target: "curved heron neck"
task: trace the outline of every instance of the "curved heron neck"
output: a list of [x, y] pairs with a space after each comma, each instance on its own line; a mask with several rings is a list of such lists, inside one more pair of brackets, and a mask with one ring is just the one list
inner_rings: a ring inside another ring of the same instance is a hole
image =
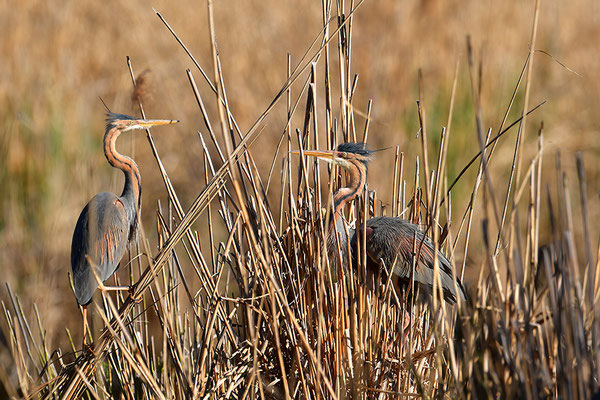
[[337, 225], [338, 219], [341, 218], [344, 206], [359, 195], [366, 185], [367, 173], [366, 166], [358, 161], [350, 161], [352, 166], [348, 168], [349, 176], [348, 186], [342, 188], [337, 191], [334, 196], [334, 217], [332, 220], [332, 224]]
[[347, 241], [348, 239], [342, 216], [344, 206], [359, 195], [365, 187], [367, 175], [367, 170], [366, 166], [358, 161], [350, 161], [352, 166], [348, 169], [349, 175], [348, 186], [340, 189], [334, 194], [334, 217], [331, 218], [328, 241], [329, 253], [333, 260], [337, 260], [337, 241], [336, 236], [339, 235], [340, 247], [342, 251], [343, 260], [347, 259]]
[[[104, 149], [105, 155], [110, 165], [123, 171], [125, 178], [125, 182], [121, 198], [123, 200], [134, 208], [134, 213], [136, 214], [140, 207], [141, 191], [141, 176], [136, 163], [130, 158], [119, 153], [116, 149], [116, 140], [121, 133], [121, 129], [114, 127], [105, 133], [104, 140]], [[135, 218], [135, 214], [130, 217]]]

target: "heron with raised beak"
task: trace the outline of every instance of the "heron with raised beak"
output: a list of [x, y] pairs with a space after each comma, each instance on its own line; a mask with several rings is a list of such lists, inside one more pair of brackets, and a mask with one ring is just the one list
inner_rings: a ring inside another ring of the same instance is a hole
[[120, 196], [107, 192], [98, 193], [88, 203], [82, 211], [77, 221], [72, 240], [71, 255], [71, 262], [75, 295], [78, 303], [82, 307], [83, 321], [83, 344], [86, 345], [87, 317], [87, 308], [96, 289], [106, 290], [131, 290], [131, 287], [108, 287], [103, 285], [116, 271], [129, 243], [135, 239], [141, 205], [141, 178], [139, 170], [134, 160], [119, 153], [116, 149], [116, 140], [124, 132], [135, 130], [142, 130], [155, 126], [178, 123], [177, 120], [136, 119], [130, 116], [108, 112], [106, 122], [106, 129], [103, 142], [105, 155], [110, 165], [121, 170], [125, 178], [124, 188]]
[[[437, 257], [439, 268], [439, 283], [444, 299], [450, 304], [455, 304], [458, 298], [465, 299], [464, 289], [460, 281], [453, 273], [450, 261], [440, 252], [436, 252], [432, 243], [418, 228], [418, 226], [398, 217], [377, 217], [366, 220], [366, 266], [368, 271], [379, 276], [380, 270], [392, 278], [400, 293], [406, 293], [412, 280], [419, 286], [431, 290], [434, 283], [434, 257]], [[357, 234], [363, 231], [362, 225], [356, 230], [346, 231], [342, 214], [344, 206], [362, 193], [367, 181], [368, 164], [372, 158], [373, 151], [369, 150], [364, 143], [342, 143], [334, 150], [304, 150], [303, 155], [312, 156], [347, 170], [349, 175], [348, 185], [334, 193], [333, 216], [328, 232], [327, 245], [329, 261], [339, 265], [338, 240], [342, 255], [342, 262], [348, 261], [348, 251], [350, 247], [353, 258], [358, 253]], [[413, 248], [417, 248], [415, 266], [413, 275]], [[292, 154], [302, 154], [299, 150]], [[417, 242], [415, 247], [415, 237]]]

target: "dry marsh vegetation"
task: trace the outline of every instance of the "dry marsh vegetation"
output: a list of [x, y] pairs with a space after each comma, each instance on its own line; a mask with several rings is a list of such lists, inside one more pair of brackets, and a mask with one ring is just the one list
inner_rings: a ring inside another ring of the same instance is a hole
[[[145, 137], [150, 145], [136, 151], [143, 163], [143, 184], [155, 202], [144, 200], [139, 241], [122, 263], [117, 279], [134, 285], [135, 298], [97, 294], [90, 310], [93, 315], [94, 351], [81, 351], [79, 315], [66, 285], [67, 255], [48, 250], [54, 245], [67, 247], [70, 234], [58, 218], [49, 223], [38, 216], [59, 204], [75, 210], [109, 181], [90, 171], [109, 168], [104, 161], [83, 166], [71, 143], [85, 143], [83, 154], [98, 153], [101, 121], [89, 126], [90, 138], [77, 141], [63, 133], [64, 126], [97, 110], [73, 108], [80, 116], [43, 114], [39, 122], [34, 117], [41, 106], [32, 94], [29, 105], [14, 102], [8, 83], [1, 96], [19, 119], [6, 119], [6, 165], [2, 171], [11, 191], [3, 201], [2, 261], [8, 280], [2, 295], [0, 397], [33, 398], [516, 398], [591, 398], [599, 389], [598, 229], [592, 222], [599, 212], [593, 138], [582, 154], [569, 151], [598, 127], [598, 117], [585, 108], [574, 119], [557, 86], [535, 66], [543, 60], [567, 75], [575, 75], [537, 49], [551, 42], [543, 17], [546, 4], [502, 8], [482, 22], [504, 21], [520, 28], [501, 32], [505, 40], [486, 47], [461, 37], [461, 50], [439, 43], [438, 52], [403, 64], [412, 74], [395, 74], [399, 59], [382, 54], [389, 39], [399, 41], [398, 51], [401, 55], [418, 32], [419, 42], [436, 41], [435, 34], [417, 24], [383, 28], [397, 14], [405, 13], [459, 32], [461, 16], [450, 18], [452, 9], [430, 0], [403, 6], [373, 2], [322, 2], [322, 8], [286, 6], [311, 22], [304, 27], [290, 16], [290, 30], [308, 36], [297, 55], [285, 57], [285, 39], [251, 49], [259, 68], [244, 56], [226, 60], [222, 36], [248, 44], [249, 39], [224, 24], [224, 10], [208, 1], [208, 41], [179, 33], [180, 18], [157, 13], [158, 28], [146, 37], [157, 41], [153, 59], [169, 64], [159, 53], [171, 43], [190, 68], [177, 72], [187, 87], [174, 93], [167, 74], [158, 66], [160, 80], [153, 81], [155, 65], [137, 70], [136, 61], [143, 49], [122, 64], [129, 87], [119, 92], [115, 105], [134, 104], [133, 112], [144, 115], [149, 102], [153, 117], [189, 119], [186, 138]], [[377, 154], [383, 161], [370, 170], [369, 191], [346, 211], [352, 223], [377, 215], [399, 215], [419, 223], [449, 259], [468, 287], [469, 299], [452, 308], [435, 296], [429, 304], [410, 304], [412, 319], [408, 333], [402, 332], [404, 314], [391, 285], [366, 288], [361, 267], [332, 269], [326, 255], [327, 207], [331, 207], [331, 188], [343, 186], [344, 174], [307, 159], [289, 157], [290, 149], [331, 148], [343, 141], [367, 141], [372, 148], [393, 147]], [[48, 179], [47, 167], [67, 173], [70, 162], [76, 165], [74, 177], [89, 175], [88, 191], [78, 199], [51, 196], [62, 183], [65, 191], [77, 191], [73, 183]], [[282, 9], [260, 4], [253, 9], [255, 29], [267, 36], [275, 23], [265, 16]], [[71, 29], [83, 32], [91, 21], [108, 23], [109, 12], [91, 9]], [[68, 238], [44, 247], [26, 234], [52, 231], [48, 224]], [[46, 158], [35, 157], [37, 124], [49, 125]], [[500, 56], [511, 85], [490, 78], [487, 71]], [[555, 126], [573, 129], [571, 141], [557, 137]], [[403, 129], [418, 138], [410, 140], [381, 132]], [[78, 66], [92, 74], [105, 75], [98, 63]], [[44, 94], [55, 101], [74, 104], [66, 93]], [[369, 99], [367, 92], [377, 86], [390, 97]], [[598, 101], [573, 88], [572, 102], [583, 96], [593, 106]], [[511, 40], [524, 44], [517, 56], [508, 51]], [[481, 6], [469, 6], [470, 17], [485, 15]], [[18, 209], [20, 198], [33, 202], [33, 209]], [[76, 220], [76, 215], [61, 208], [60, 218]], [[59, 306], [48, 306], [58, 298], [73, 309]], [[66, 6], [62, 19], [79, 12]], [[41, 283], [28, 282], [27, 274], [40, 276]], [[111, 30], [98, 34], [118, 41]], [[598, 80], [590, 79], [588, 91], [598, 87]], [[589, 35], [599, 28], [581, 24]], [[67, 46], [73, 37], [57, 34]], [[6, 266], [27, 265], [24, 272]], [[473, 41], [482, 29], [473, 27]], [[15, 42], [24, 33], [16, 27]], [[260, 106], [245, 104], [261, 98]], [[585, 11], [568, 9], [570, 16]]]

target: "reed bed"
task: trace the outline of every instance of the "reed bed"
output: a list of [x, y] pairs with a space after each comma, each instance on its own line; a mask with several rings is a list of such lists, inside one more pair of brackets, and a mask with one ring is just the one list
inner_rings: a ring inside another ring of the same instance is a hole
[[[419, 224], [453, 263], [455, 273], [466, 281], [470, 298], [454, 307], [446, 305], [436, 289], [430, 302], [409, 304], [412, 321], [407, 332], [403, 332], [404, 310], [392, 284], [367, 281], [361, 261], [350, 267], [334, 267], [325, 250], [333, 191], [344, 184], [344, 172], [289, 154], [292, 149], [332, 148], [342, 141], [368, 141], [371, 134], [371, 101], [365, 111], [352, 106], [359, 78], [351, 72], [353, 19], [364, 2], [323, 2], [323, 27], [302, 59], [294, 64], [288, 56], [287, 79], [278, 94], [250, 130], [242, 131], [229, 107], [209, 2], [212, 66], [203, 68], [164, 17], [157, 15], [197, 68], [185, 71], [204, 124], [198, 131], [206, 184], [189, 207], [181, 204], [149, 131], [147, 137], [170, 201], [142, 211], [155, 213], [155, 227], [141, 227], [139, 241], [123, 264], [135, 289], [132, 297], [96, 294], [96, 306], [90, 308], [103, 322], [92, 349], [82, 349], [74, 339], [66, 350], [49, 344], [37, 310], [25, 310], [9, 285], [5, 286], [10, 302], [3, 302], [2, 334], [10, 347], [14, 365], [0, 373], [0, 397], [31, 398], [200, 398], [273, 399], [416, 398], [589, 398], [598, 391], [599, 330], [597, 238], [590, 237], [587, 189], [583, 157], [576, 158], [578, 182], [569, 181], [559, 152], [555, 165], [543, 165], [544, 129], [527, 125], [527, 116], [540, 106], [528, 104], [532, 79], [533, 49], [527, 58], [504, 117], [495, 130], [483, 127], [480, 67], [467, 40], [467, 59], [475, 114], [476, 142], [473, 161], [466, 167], [476, 172], [450, 179], [445, 156], [453, 138], [451, 126], [457, 80], [455, 76], [446, 126], [427, 127], [427, 105], [421, 95], [415, 115], [420, 127], [421, 148], [409, 150], [418, 157], [408, 157], [405, 149], [393, 148], [395, 160], [390, 169], [391, 203], [380, 199], [372, 189], [345, 211], [352, 226], [374, 215], [398, 215]], [[281, 139], [268, 150], [275, 153], [267, 175], [259, 173], [252, 144], [262, 133], [264, 120], [277, 107], [285, 107], [288, 123], [279, 127]], [[509, 134], [515, 139], [512, 169], [504, 180], [492, 180], [488, 172], [497, 144]], [[468, 180], [472, 190], [467, 205], [451, 204], [455, 180]], [[524, 97], [517, 120], [509, 120], [517, 94]], [[483, 264], [468, 265], [469, 252], [485, 253]], [[556, 175], [556, 191], [542, 185], [542, 175]], [[201, 98], [197, 78], [215, 94], [213, 98]], [[574, 226], [581, 224], [585, 231], [583, 244], [574, 239]], [[483, 236], [484, 247], [469, 248], [473, 235]], [[529, 47], [536, 48], [537, 7]], [[522, 147], [536, 145], [535, 156], [526, 160]], [[146, 237], [147, 230], [155, 229], [158, 240], [154, 247]], [[132, 63], [128, 63], [135, 93], [140, 92]], [[475, 209], [484, 214], [482, 226], [473, 225]], [[207, 103], [215, 101], [218, 118], [207, 113]], [[540, 231], [548, 228], [551, 240], [541, 244]], [[582, 215], [575, 215], [572, 204], [578, 198]], [[464, 260], [453, 258], [458, 245]], [[317, 102], [321, 90], [326, 94], [324, 104]], [[273, 187], [281, 189], [273, 202]], [[217, 240], [224, 229], [226, 240]]]

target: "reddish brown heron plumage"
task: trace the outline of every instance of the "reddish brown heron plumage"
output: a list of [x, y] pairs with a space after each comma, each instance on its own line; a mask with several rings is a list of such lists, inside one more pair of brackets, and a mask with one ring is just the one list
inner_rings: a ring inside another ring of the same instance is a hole
[[[454, 304], [458, 297], [465, 299], [464, 289], [459, 279], [453, 277], [451, 265], [448, 259], [439, 251], [435, 254], [434, 246], [415, 225], [401, 218], [395, 217], [378, 217], [366, 220], [366, 239], [367, 269], [378, 275], [381, 271], [385, 275], [392, 277], [401, 289], [405, 290], [413, 277], [416, 284], [431, 289], [434, 281], [434, 257], [437, 256], [440, 275], [440, 284], [444, 298], [449, 304]], [[349, 174], [348, 186], [340, 189], [334, 194], [334, 216], [328, 238], [328, 249], [329, 259], [334, 261], [339, 260], [337, 248], [337, 237], [343, 255], [341, 260], [348, 260], [348, 246], [355, 255], [357, 247], [357, 236], [354, 230], [350, 230], [347, 237], [342, 216], [343, 206], [363, 192], [367, 179], [368, 165], [373, 153], [362, 143], [345, 143], [338, 146], [336, 150], [328, 151], [303, 151], [305, 155], [313, 156], [346, 169]], [[415, 271], [413, 276], [412, 271], [413, 250], [415, 246], [417, 250]], [[358, 227], [358, 232], [362, 232], [362, 227]], [[417, 241], [414, 247], [415, 236]]]
[[72, 239], [71, 256], [74, 290], [78, 304], [82, 306], [84, 323], [83, 334], [85, 343], [87, 321], [86, 316], [86, 307], [91, 301], [95, 290], [99, 287], [104, 290], [128, 290], [128, 287], [106, 287], [101, 284], [111, 277], [116, 270], [130, 241], [134, 240], [141, 206], [141, 176], [136, 163], [130, 158], [119, 153], [116, 149], [116, 141], [120, 134], [127, 131], [145, 129], [153, 126], [171, 124], [179, 122], [175, 120], [150, 120], [138, 119], [125, 115], [109, 113], [104, 138], [104, 153], [110, 165], [121, 170], [126, 178], [121, 196], [108, 192], [99, 193], [92, 198], [82, 211], [78, 219]]

